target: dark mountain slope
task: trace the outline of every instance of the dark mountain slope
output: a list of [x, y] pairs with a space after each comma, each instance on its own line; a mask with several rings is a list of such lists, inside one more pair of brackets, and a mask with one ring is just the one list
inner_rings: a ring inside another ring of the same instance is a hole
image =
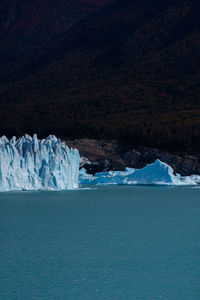
[[31, 57], [33, 53], [33, 47], [37, 47], [39, 46], [43, 47], [46, 42], [49, 42], [58, 35], [66, 32], [75, 24], [97, 10], [104, 5], [113, 1], [114, 0], [97, 0], [93, 1], [89, 0], [59, 0], [55, 1], [49, 0], [1, 0], [0, 7], [0, 41], [1, 45], [0, 50], [0, 66], [2, 71], [0, 75], [0, 78], [19, 66], [26, 59]]
[[[99, 12], [76, 25], [68, 32], [54, 39], [53, 43], [41, 48], [37, 48], [37, 54], [31, 64], [26, 63], [15, 71], [1, 87], [1, 128], [2, 132], [21, 134], [25, 131], [32, 133], [37, 130], [42, 136], [52, 132], [64, 137], [68, 136], [77, 137], [86, 136], [91, 137], [122, 138], [129, 142], [177, 151], [181, 149], [185, 151], [199, 151], [200, 147], [199, 131], [200, 127], [200, 103], [199, 98], [200, 86], [199, 82], [200, 74], [200, 41], [199, 6], [196, 0], [189, 1], [181, 0], [161, 2], [157, 0], [149, 1], [134, 1], [117, 1]], [[7, 119], [12, 120], [8, 125]]]
[[31, 45], [36, 45], [40, 43], [51, 39], [57, 35], [62, 33], [69, 29], [70, 27], [96, 10], [100, 7], [112, 1], [113, 0], [97, 0], [93, 1], [89, 0], [63, 0], [55, 1], [45, 0], [41, 1], [37, 0], [1, 0], [0, 7], [1, 43], [10, 51], [16, 50], [19, 46], [26, 49]]

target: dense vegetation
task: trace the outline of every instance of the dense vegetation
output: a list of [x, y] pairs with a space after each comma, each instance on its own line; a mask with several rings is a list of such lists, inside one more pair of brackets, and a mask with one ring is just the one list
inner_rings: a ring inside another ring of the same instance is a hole
[[26, 132], [31, 134], [37, 131], [41, 137], [53, 132], [61, 137], [70, 138], [88, 137], [114, 139], [122, 139], [136, 146], [141, 145], [152, 146], [173, 151], [179, 151], [196, 152], [200, 150], [200, 34], [199, 4], [197, 0], [168, 0], [164, 1], [156, 0], [149, 1], [145, 0], [117, 1], [79, 23], [66, 32], [47, 43], [41, 44], [31, 48], [29, 54], [22, 57], [14, 56], [11, 65], [9, 60], [2, 77], [0, 92], [1, 99], [0, 120], [0, 134], [20, 135]]

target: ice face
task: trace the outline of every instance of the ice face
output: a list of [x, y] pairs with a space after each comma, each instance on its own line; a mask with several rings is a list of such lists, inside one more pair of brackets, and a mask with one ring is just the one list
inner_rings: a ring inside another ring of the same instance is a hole
[[51, 135], [45, 139], [39, 140], [35, 134], [33, 137], [26, 135], [18, 139], [14, 136], [10, 141], [4, 136], [0, 138], [0, 191], [23, 190], [61, 190], [77, 188], [78, 186], [79, 166], [80, 158], [78, 150], [74, 149], [70, 149], [63, 143], [53, 135]]
[[101, 173], [98, 173], [93, 176], [87, 174], [85, 170], [81, 170], [79, 180], [80, 184], [88, 184], [96, 185], [101, 184], [105, 185], [114, 184], [145, 185], [195, 185], [200, 182], [200, 176], [197, 175], [182, 177], [178, 174], [175, 174], [172, 168], [168, 165], [160, 160], [156, 160], [154, 163], [146, 165], [143, 169], [138, 169], [126, 168], [124, 172], [118, 171], [113, 171]]

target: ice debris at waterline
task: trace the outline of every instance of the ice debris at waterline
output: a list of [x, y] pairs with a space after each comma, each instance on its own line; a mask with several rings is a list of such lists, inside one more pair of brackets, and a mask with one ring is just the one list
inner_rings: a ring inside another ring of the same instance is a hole
[[10, 141], [4, 136], [0, 138], [0, 191], [23, 190], [58, 190], [73, 189], [78, 187], [79, 166], [80, 158], [78, 150], [74, 149], [70, 149], [59, 139], [52, 135], [51, 135], [45, 139], [39, 140], [36, 134], [33, 137], [26, 135], [18, 139], [14, 136]]
[[97, 173], [93, 176], [94, 175], [87, 174], [86, 170], [82, 168], [79, 173], [79, 183], [82, 185], [107, 185], [112, 184], [147, 185], [195, 185], [200, 183], [200, 176], [196, 175], [182, 177], [181, 175], [175, 174], [172, 168], [168, 165], [160, 160], [156, 160], [154, 163], [146, 165], [143, 169], [138, 169], [126, 168], [124, 172], [118, 171], [113, 171]]

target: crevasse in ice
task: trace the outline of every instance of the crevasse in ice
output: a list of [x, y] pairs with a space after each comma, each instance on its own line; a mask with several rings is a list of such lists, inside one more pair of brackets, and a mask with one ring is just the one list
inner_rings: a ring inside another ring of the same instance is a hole
[[42, 140], [38, 140], [36, 133], [33, 137], [26, 135], [18, 139], [14, 136], [10, 141], [4, 136], [0, 138], [0, 191], [23, 190], [61, 190], [77, 188], [78, 187], [79, 165], [80, 159], [78, 150], [74, 149], [70, 149], [59, 139], [52, 135]]

